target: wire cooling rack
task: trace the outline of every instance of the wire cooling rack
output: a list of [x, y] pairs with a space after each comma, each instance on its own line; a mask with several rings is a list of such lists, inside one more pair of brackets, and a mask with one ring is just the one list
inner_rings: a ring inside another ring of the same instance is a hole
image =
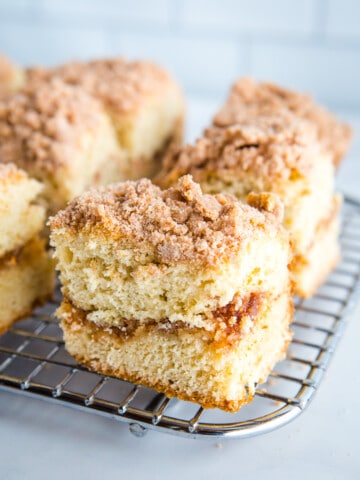
[[360, 203], [347, 197], [343, 209], [341, 231], [342, 261], [313, 298], [305, 301], [296, 300], [296, 313], [293, 325], [294, 337], [288, 351], [286, 359], [275, 366], [266, 383], [258, 386], [253, 402], [234, 414], [225, 413], [219, 410], [205, 410], [196, 404], [169, 398], [152, 390], [117, 379], [93, 373], [75, 362], [67, 353], [62, 342], [62, 333], [54, 316], [54, 312], [60, 300], [59, 291], [54, 300], [43, 307], [36, 309], [30, 317], [15, 324], [12, 329], [0, 338], [0, 389], [49, 400], [56, 403], [103, 415], [129, 424], [131, 433], [142, 437], [149, 428], [194, 438], [249, 437], [270, 431], [287, 423], [299, 415], [310, 402], [319, 386], [344, 329], [345, 319], [357, 297], [360, 273]]

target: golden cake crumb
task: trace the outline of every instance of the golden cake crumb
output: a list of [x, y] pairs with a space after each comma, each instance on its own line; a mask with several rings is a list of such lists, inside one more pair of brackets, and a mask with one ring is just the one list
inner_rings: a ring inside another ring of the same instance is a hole
[[84, 193], [50, 220], [51, 232], [50, 241], [54, 248], [64, 299], [56, 314], [61, 321], [66, 348], [71, 355], [92, 370], [153, 388], [169, 396], [200, 403], [204, 408], [220, 408], [233, 412], [252, 399], [256, 383], [264, 380], [276, 361], [283, 356], [290, 338], [289, 323], [293, 315], [289, 269], [291, 250], [288, 232], [280, 225], [281, 209], [278, 197], [268, 194], [251, 197], [260, 210], [238, 201], [229, 194], [207, 195], [188, 175], [180, 178], [175, 186], [163, 191], [146, 179], [114, 185]]
[[39, 233], [44, 228], [45, 216], [45, 209], [37, 203], [43, 185], [12, 164], [0, 164], [0, 302], [0, 334], [7, 330], [15, 321], [29, 314], [34, 306], [41, 303], [50, 296], [53, 290], [55, 273], [54, 264], [46, 247], [45, 240], [41, 239]]
[[43, 304], [47, 299], [51, 297], [54, 287], [55, 276], [54, 265], [48, 252], [45, 247], [45, 241], [36, 236], [16, 251], [11, 254], [0, 259], [0, 335], [6, 331], [15, 321], [30, 315], [35, 306]]
[[39, 196], [42, 190], [42, 185], [34, 179], [30, 178], [24, 171], [17, 168], [12, 164], [0, 164], [0, 261], [5, 254], [15, 251], [29, 241], [43, 229], [45, 220], [45, 209], [38, 204]]

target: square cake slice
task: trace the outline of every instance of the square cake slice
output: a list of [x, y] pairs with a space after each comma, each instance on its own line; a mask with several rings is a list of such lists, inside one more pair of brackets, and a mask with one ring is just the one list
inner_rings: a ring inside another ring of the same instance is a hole
[[0, 260], [5, 254], [17, 249], [22, 246], [35, 236], [42, 230], [45, 220], [45, 213], [44, 208], [36, 203], [37, 198], [42, 189], [42, 185], [37, 181], [28, 177], [24, 171], [18, 169], [12, 164], [0, 164], [0, 238]]
[[64, 207], [69, 200], [83, 191], [90, 185], [99, 184], [127, 177], [127, 157], [124, 151], [119, 148], [115, 131], [108, 116], [99, 102], [77, 86], [68, 85], [58, 79], [52, 79], [47, 82], [33, 82], [27, 85], [19, 92], [0, 105], [0, 162], [5, 163], [11, 162], [23, 169], [31, 176], [42, 182], [45, 186], [40, 196], [49, 213], [54, 213]]
[[39, 232], [44, 228], [45, 208], [37, 204], [37, 198], [42, 189], [42, 185], [37, 181], [29, 178], [27, 174], [12, 164], [4, 165], [0, 164], [0, 303], [0, 334], [4, 332], [12, 323], [30, 313], [34, 305], [41, 303], [53, 293], [55, 275], [53, 262], [46, 248], [45, 242], [39, 238]]
[[311, 123], [316, 129], [317, 137], [323, 148], [331, 157], [336, 168], [348, 150], [352, 134], [350, 126], [341, 122], [330, 112], [315, 102], [311, 96], [290, 90], [271, 83], [258, 83], [250, 78], [244, 78], [239, 80], [234, 84], [224, 105], [214, 117], [214, 125], [222, 127], [242, 123], [255, 118], [278, 115], [284, 116], [294, 116], [301, 120], [305, 120]]
[[0, 334], [5, 332], [14, 322], [30, 314], [35, 306], [40, 305], [46, 301], [52, 294], [54, 287], [55, 274], [53, 262], [49, 253], [46, 249], [45, 241], [37, 236], [18, 250], [6, 255], [0, 259]]
[[129, 168], [125, 179], [138, 179], [144, 177], [152, 177], [160, 168], [160, 157], [171, 143], [178, 144], [182, 139], [184, 115], [184, 98], [178, 85], [166, 70], [155, 64], [147, 61], [128, 61], [122, 58], [102, 59], [87, 62], [71, 62], [52, 69], [30, 69], [27, 74], [30, 82], [35, 78], [47, 79], [56, 77], [68, 84], [78, 86], [102, 103], [114, 126], [120, 146], [126, 151], [129, 159]]
[[292, 318], [291, 284], [288, 267], [291, 257], [288, 232], [281, 226], [282, 204], [275, 195], [265, 194], [250, 199], [257, 208], [239, 202], [231, 195], [205, 195], [190, 176], [185, 176], [172, 188], [162, 191], [148, 180], [116, 184], [84, 193], [50, 220], [51, 238], [63, 288], [64, 300], [57, 313], [61, 321], [67, 350], [79, 361], [95, 371], [116, 376], [154, 388], [171, 396], [197, 402], [207, 408], [216, 407], [233, 412], [253, 397], [256, 383], [265, 379], [276, 361], [283, 357], [290, 338], [289, 324]]

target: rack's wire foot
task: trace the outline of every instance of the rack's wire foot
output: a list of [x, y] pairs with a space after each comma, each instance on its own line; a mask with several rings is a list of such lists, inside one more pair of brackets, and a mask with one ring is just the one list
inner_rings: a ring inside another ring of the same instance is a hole
[[147, 429], [141, 425], [137, 423], [131, 423], [129, 427], [130, 432], [135, 436], [139, 438], [141, 438], [145, 436], [147, 432]]

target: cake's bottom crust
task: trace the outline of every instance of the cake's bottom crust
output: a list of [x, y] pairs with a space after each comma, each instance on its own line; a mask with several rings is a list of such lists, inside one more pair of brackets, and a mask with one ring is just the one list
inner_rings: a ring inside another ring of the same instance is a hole
[[120, 378], [152, 388], [168, 396], [198, 403], [205, 408], [218, 408], [231, 412], [237, 411], [241, 406], [251, 401], [254, 395], [256, 384], [264, 381], [277, 361], [283, 358], [291, 337], [289, 326], [293, 313], [292, 301], [287, 293], [273, 300], [260, 312], [252, 331], [233, 345], [221, 346], [217, 343], [209, 340], [207, 334], [202, 330], [167, 332], [149, 326], [129, 339], [111, 330], [103, 329], [86, 319], [86, 313], [72, 305], [65, 299], [57, 313], [60, 318], [67, 350], [79, 362], [96, 372]]
[[340, 219], [338, 211], [340, 206], [340, 201], [338, 198], [337, 207], [333, 212], [330, 218], [323, 222], [318, 230], [313, 242], [309, 248], [305, 255], [297, 255], [294, 259], [291, 268], [294, 278], [294, 286], [295, 294], [303, 298], [308, 298], [314, 295], [318, 288], [323, 284], [327, 277], [335, 267], [340, 259], [340, 248], [338, 240]]
[[45, 241], [35, 238], [21, 249], [1, 259], [0, 264], [0, 334], [4, 333], [15, 321], [25, 317], [31, 313], [34, 307], [43, 303], [51, 296], [54, 288], [55, 272], [53, 262], [49, 254], [45, 249]]

